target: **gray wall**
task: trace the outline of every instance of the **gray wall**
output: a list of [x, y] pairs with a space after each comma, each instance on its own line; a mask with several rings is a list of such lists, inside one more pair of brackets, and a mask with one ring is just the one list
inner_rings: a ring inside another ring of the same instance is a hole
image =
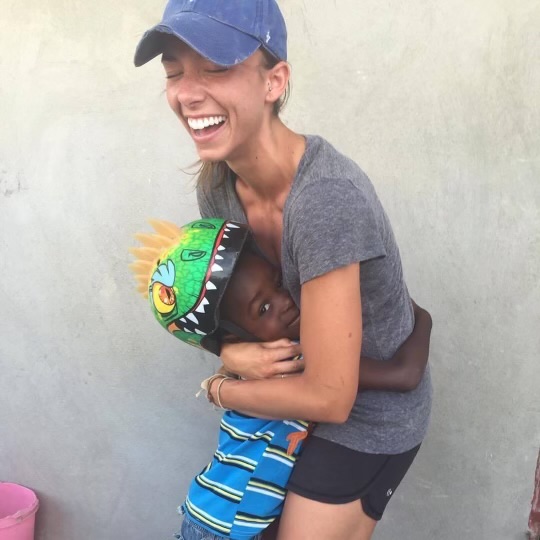
[[[209, 459], [215, 440], [218, 416], [193, 394], [215, 365], [213, 358], [184, 347], [157, 327], [144, 301], [135, 294], [127, 266], [133, 233], [144, 228], [146, 217], [160, 217], [181, 223], [197, 216], [192, 179], [184, 169], [196, 159], [191, 143], [166, 105], [159, 61], [135, 71], [131, 59], [139, 35], [161, 15], [162, 0], [138, 2], [36, 0], [0, 2], [0, 480], [20, 482], [36, 489], [43, 503], [38, 518], [39, 540], [97, 540], [167, 538], [179, 523], [175, 511], [191, 478]], [[434, 1], [282, 0], [288, 24], [295, 88], [285, 119], [297, 131], [321, 134], [360, 163], [372, 178], [395, 226], [412, 295], [431, 310], [435, 321], [432, 360], [436, 399], [429, 436], [376, 534], [376, 539], [522, 539], [525, 533], [540, 438], [539, 362], [540, 168], [540, 10], [538, 0], [456, 0]]]

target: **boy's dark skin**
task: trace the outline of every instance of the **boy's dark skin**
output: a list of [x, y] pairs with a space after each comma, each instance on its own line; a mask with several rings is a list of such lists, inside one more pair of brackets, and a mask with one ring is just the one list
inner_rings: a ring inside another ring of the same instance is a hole
[[[240, 257], [221, 303], [221, 318], [232, 322], [262, 341], [271, 341], [283, 338], [298, 340], [300, 333], [300, 312], [293, 300], [281, 284], [281, 272], [263, 258], [249, 251], [245, 251]], [[413, 302], [415, 321], [413, 332], [401, 346], [390, 360], [383, 362], [361, 356], [359, 390], [380, 390], [406, 392], [417, 387], [423, 375], [429, 355], [429, 345], [432, 322], [429, 313], [418, 306]]]

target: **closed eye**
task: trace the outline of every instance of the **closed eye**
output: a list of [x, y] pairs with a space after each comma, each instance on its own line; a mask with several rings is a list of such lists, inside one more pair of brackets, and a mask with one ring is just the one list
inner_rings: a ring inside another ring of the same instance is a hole
[[168, 74], [166, 75], [166, 79], [173, 79], [179, 77], [183, 75], [183, 72], [177, 72], [179, 73]]

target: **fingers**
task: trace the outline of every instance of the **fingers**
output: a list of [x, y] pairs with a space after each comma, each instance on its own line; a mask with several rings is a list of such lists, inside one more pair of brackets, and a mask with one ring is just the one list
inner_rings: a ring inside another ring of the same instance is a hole
[[260, 344], [265, 348], [269, 349], [282, 348], [286, 348], [294, 346], [297, 346], [298, 344], [286, 338], [285, 338], [280, 339], [275, 341], [267, 342]]
[[289, 374], [303, 370], [304, 365], [303, 361], [291, 361], [290, 359], [302, 353], [300, 345], [287, 339], [281, 339], [276, 341], [265, 343], [248, 343], [228, 344], [222, 348], [221, 357], [228, 371], [235, 373], [246, 379], [259, 379], [270, 378], [282, 373]]
[[274, 376], [287, 376], [296, 375], [303, 371], [305, 366], [304, 360], [300, 358], [301, 359], [293, 359], [280, 361], [273, 364], [272, 369], [274, 372]]
[[267, 351], [272, 353], [276, 359], [283, 360], [302, 354], [302, 349], [300, 344], [292, 342], [287, 343], [279, 346], [269, 348]]

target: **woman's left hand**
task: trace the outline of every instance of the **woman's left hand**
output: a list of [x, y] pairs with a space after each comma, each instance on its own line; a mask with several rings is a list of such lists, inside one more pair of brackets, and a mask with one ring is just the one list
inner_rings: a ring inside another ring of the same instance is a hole
[[286, 339], [281, 339], [276, 341], [263, 343], [227, 343], [222, 345], [221, 358], [225, 367], [228, 371], [236, 374], [245, 379], [258, 379], [271, 378], [285, 374], [301, 372], [304, 368], [304, 359], [292, 359], [301, 353], [300, 345]]

